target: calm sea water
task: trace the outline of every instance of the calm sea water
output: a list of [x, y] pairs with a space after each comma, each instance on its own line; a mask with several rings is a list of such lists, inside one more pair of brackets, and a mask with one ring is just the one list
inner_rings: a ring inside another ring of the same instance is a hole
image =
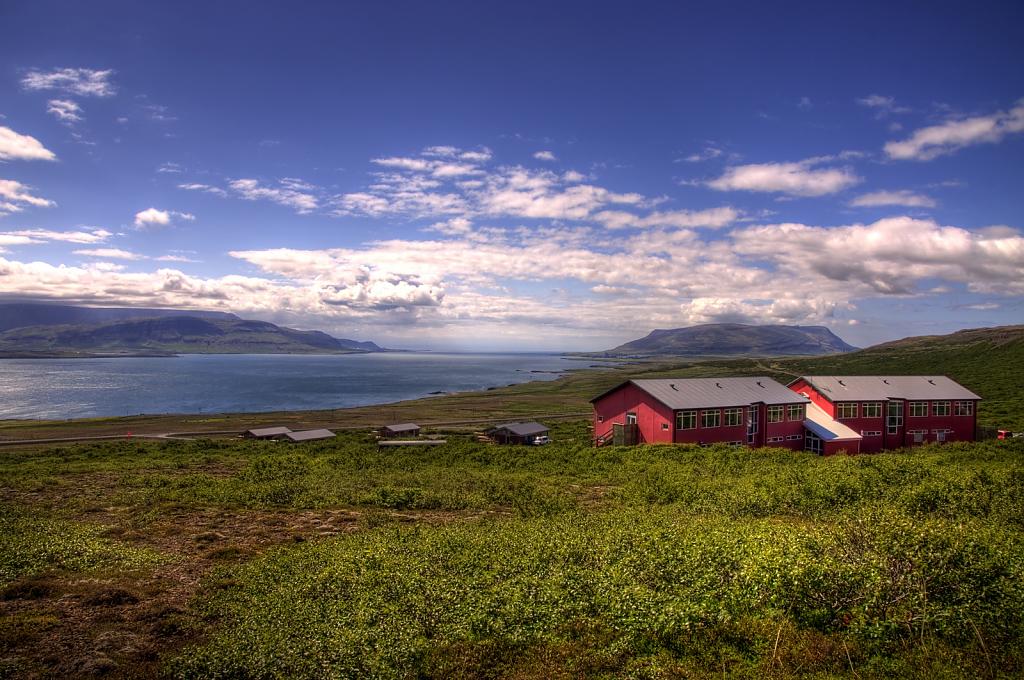
[[0, 359], [0, 418], [28, 418], [55, 419], [165, 413], [256, 412], [278, 410], [328, 409], [385, 403], [426, 396], [435, 391], [449, 392], [475, 390], [521, 382], [554, 379], [567, 368], [580, 367], [582, 363], [550, 354], [477, 354], [387, 353], [327, 356], [293, 355], [187, 355], [165, 358], [56, 359]]

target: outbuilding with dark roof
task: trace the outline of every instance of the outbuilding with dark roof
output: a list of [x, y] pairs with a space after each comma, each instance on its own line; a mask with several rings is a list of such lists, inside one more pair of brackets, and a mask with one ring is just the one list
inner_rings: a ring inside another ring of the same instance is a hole
[[389, 438], [401, 436], [404, 437], [419, 437], [421, 430], [420, 425], [413, 423], [403, 423], [390, 425], [382, 427], [380, 433], [383, 438]]
[[545, 438], [549, 436], [549, 427], [536, 422], [519, 422], [503, 424], [491, 429], [488, 434], [495, 441], [502, 444], [534, 444], [540, 436]]

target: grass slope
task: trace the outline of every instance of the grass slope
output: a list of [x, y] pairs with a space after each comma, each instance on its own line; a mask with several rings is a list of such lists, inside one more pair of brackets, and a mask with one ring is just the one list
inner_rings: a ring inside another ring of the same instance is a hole
[[557, 424], [547, 447], [499, 447], [448, 431], [447, 446], [380, 451], [364, 431], [302, 446], [253, 441], [121, 442], [6, 452], [0, 460], [0, 521], [8, 538], [0, 542], [0, 669], [13, 676], [84, 675], [86, 669], [113, 668], [126, 677], [152, 677], [159, 670], [176, 677], [760, 677], [973, 677], [1024, 673], [1024, 440], [930, 446], [896, 454], [825, 459], [784, 450], [677, 447], [591, 448], [586, 421]]

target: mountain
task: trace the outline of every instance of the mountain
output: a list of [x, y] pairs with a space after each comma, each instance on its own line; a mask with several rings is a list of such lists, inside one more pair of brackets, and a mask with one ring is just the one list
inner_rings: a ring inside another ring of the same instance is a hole
[[301, 331], [261, 321], [245, 320], [229, 313], [134, 309], [103, 309], [42, 305], [11, 304], [0, 307], [0, 356], [152, 355], [187, 353], [343, 353], [385, 351], [374, 343], [335, 338], [321, 331]]
[[818, 355], [846, 352], [856, 349], [822, 326], [753, 325], [722, 323], [672, 329], [658, 329], [643, 338], [629, 342], [601, 353], [605, 356], [630, 357], [661, 356], [752, 356]]
[[48, 325], [97, 324], [132, 319], [174, 316], [188, 316], [206, 319], [240, 319], [236, 315], [225, 312], [136, 308], [98, 308], [36, 303], [0, 303], [0, 332], [23, 327]]

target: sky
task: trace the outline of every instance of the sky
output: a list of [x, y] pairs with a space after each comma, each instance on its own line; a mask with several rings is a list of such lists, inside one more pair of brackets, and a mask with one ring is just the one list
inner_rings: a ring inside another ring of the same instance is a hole
[[719, 322], [823, 325], [858, 347], [907, 336], [1024, 322], [1024, 4], [1017, 2], [507, 2], [63, 2], [11, 0], [0, 4], [0, 300], [52, 301], [72, 304], [218, 310], [393, 347], [458, 350], [601, 350], [664, 328]]

